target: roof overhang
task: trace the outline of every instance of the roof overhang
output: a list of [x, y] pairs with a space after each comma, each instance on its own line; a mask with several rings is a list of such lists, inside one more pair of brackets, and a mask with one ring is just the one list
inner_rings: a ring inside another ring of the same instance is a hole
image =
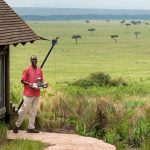
[[48, 40], [39, 36], [30, 28], [28, 24], [23, 21], [15, 12], [4, 0], [0, 0], [0, 45], [12, 45], [17, 46], [20, 42], [23, 46], [24, 45], [28, 42], [32, 43], [37, 40]]

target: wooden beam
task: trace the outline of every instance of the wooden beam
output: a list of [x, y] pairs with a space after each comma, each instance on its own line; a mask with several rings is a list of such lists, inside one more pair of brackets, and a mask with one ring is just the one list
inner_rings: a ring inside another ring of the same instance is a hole
[[6, 114], [10, 114], [10, 59], [9, 46], [8, 46], [6, 50], [4, 51], [6, 51], [5, 58], [5, 102], [6, 110]]

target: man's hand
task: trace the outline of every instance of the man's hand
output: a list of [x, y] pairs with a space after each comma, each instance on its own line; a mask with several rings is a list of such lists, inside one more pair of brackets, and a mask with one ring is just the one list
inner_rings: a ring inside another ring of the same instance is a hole
[[30, 83], [26, 81], [22, 80], [21, 81], [22, 83], [26, 85], [30, 85], [28, 86], [30, 87], [34, 86]]
[[30, 83], [28, 83], [29, 87], [32, 88], [33, 88], [33, 85]]
[[44, 83], [44, 88], [47, 88], [48, 87], [48, 83]]

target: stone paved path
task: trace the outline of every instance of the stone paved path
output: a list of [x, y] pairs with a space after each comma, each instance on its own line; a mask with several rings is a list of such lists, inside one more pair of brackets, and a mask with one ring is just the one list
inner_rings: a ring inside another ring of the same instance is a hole
[[106, 143], [101, 140], [95, 139], [97, 138], [85, 137], [74, 134], [70, 134], [52, 133], [47, 132], [33, 133], [26, 133], [26, 131], [19, 131], [19, 133], [18, 134], [14, 134], [11, 129], [9, 132], [8, 130], [8, 139], [28, 139], [35, 140], [47, 143], [51, 144], [50, 145], [49, 147], [44, 150], [116, 150], [115, 146], [111, 145]]

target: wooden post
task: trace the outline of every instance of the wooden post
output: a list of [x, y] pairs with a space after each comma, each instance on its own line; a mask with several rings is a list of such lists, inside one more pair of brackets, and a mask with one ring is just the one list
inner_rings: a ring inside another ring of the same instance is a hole
[[1, 81], [0, 82], [1, 86], [0, 84], [1, 88], [0, 91], [1, 89], [0, 93], [1, 91], [1, 96], [2, 100], [1, 98], [0, 114], [0, 119], [6, 118], [5, 117], [6, 110], [5, 103], [5, 91], [4, 93], [5, 89], [4, 84], [5, 80], [4, 65], [4, 60], [5, 62], [4, 55], [5, 55], [4, 52], [4, 46], [0, 46], [0, 50], [1, 64], [0, 63], [1, 67], [0, 65], [1, 69], [0, 79]]
[[6, 118], [5, 118], [7, 123], [8, 121], [9, 123], [10, 117], [10, 60], [9, 45], [5, 50], [6, 54], [5, 55], [5, 99], [6, 113]]

